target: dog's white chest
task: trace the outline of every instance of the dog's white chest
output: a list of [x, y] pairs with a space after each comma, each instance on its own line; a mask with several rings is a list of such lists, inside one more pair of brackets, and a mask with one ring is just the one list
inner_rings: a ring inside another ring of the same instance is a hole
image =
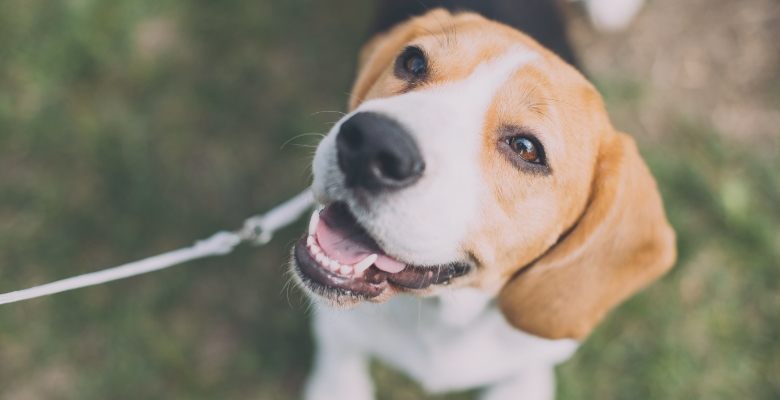
[[318, 340], [370, 355], [404, 372], [419, 382], [428, 390], [434, 392], [463, 389], [492, 384], [516, 376], [526, 370], [552, 366], [567, 359], [576, 350], [578, 343], [572, 340], [547, 340], [521, 332], [508, 325], [493, 303], [492, 297], [473, 289], [461, 289], [433, 298], [422, 298], [404, 295], [398, 296], [380, 305], [364, 304], [350, 311], [339, 311], [326, 308], [318, 310], [315, 320], [315, 330]]

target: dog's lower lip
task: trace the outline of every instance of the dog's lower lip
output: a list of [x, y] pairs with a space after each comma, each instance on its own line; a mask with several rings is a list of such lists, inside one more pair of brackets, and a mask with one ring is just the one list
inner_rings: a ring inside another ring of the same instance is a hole
[[313, 258], [306, 245], [306, 236], [295, 243], [294, 256], [297, 264], [298, 272], [311, 282], [329, 289], [345, 290], [349, 294], [355, 295], [369, 299], [377, 297], [388, 288], [387, 273], [379, 270], [373, 266], [366, 270], [361, 278], [353, 275], [343, 275], [332, 272], [324, 268]]

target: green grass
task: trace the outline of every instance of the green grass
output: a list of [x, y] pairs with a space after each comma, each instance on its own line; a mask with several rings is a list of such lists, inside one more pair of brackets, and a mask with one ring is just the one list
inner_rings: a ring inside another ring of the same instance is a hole
[[[267, 209], [303, 189], [308, 181], [308, 160], [317, 136], [295, 136], [326, 131], [339, 115], [316, 111], [344, 111], [359, 49], [372, 13], [370, 2], [356, 0], [312, 1], [197, 1], [8, 0], [0, 6], [0, 293], [112, 266], [190, 244], [220, 229], [237, 228], [244, 218]], [[561, 399], [780, 399], [780, 158], [777, 151], [722, 139], [707, 123], [672, 114], [666, 135], [653, 141], [640, 139], [640, 147], [659, 182], [672, 223], [678, 231], [680, 260], [673, 272], [614, 311], [572, 360], [559, 368]], [[312, 356], [307, 305], [296, 292], [286, 292], [283, 262], [299, 227], [282, 231], [268, 247], [242, 249], [228, 257], [198, 261], [150, 275], [0, 307], [0, 399], [296, 399]], [[616, 117], [630, 115], [645, 94], [642, 82], [598, 80]], [[378, 364], [375, 371], [382, 399], [426, 398], [420, 388], [403, 376]], [[471, 393], [436, 398], [472, 398]]]

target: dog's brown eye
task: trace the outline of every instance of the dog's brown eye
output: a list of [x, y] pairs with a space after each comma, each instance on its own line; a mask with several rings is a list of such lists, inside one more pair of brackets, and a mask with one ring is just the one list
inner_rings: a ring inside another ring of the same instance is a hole
[[497, 143], [497, 149], [514, 167], [523, 172], [546, 176], [552, 173], [547, 152], [542, 142], [531, 127], [520, 125], [505, 125], [498, 128], [497, 133], [500, 139]]
[[428, 65], [428, 61], [424, 51], [420, 48], [416, 46], [409, 46], [400, 54], [396, 60], [395, 67], [395, 75], [400, 79], [405, 80], [411, 83], [415, 83], [425, 79], [429, 72]]
[[529, 162], [535, 163], [539, 162], [539, 152], [536, 146], [532, 140], [526, 137], [514, 137], [507, 140], [507, 142], [514, 152], [516, 152], [520, 157]]
[[424, 74], [427, 68], [425, 59], [419, 54], [413, 54], [415, 53], [409, 55], [405, 61], [404, 66], [407, 71], [412, 73], [417, 76], [420, 76]]

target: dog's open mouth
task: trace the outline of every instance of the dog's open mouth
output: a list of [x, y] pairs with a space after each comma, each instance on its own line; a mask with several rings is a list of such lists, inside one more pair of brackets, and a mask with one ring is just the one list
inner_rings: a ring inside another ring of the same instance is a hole
[[377, 243], [356, 220], [344, 203], [335, 203], [326, 207], [321, 211], [315, 211], [311, 220], [308, 234], [296, 243], [294, 251], [296, 272], [306, 286], [319, 294], [349, 295], [367, 299], [375, 298], [384, 292], [390, 285], [407, 289], [425, 289], [432, 285], [448, 283], [452, 278], [466, 274], [469, 265], [458, 263], [436, 266], [420, 266], [408, 265], [393, 258], [385, 253]]

